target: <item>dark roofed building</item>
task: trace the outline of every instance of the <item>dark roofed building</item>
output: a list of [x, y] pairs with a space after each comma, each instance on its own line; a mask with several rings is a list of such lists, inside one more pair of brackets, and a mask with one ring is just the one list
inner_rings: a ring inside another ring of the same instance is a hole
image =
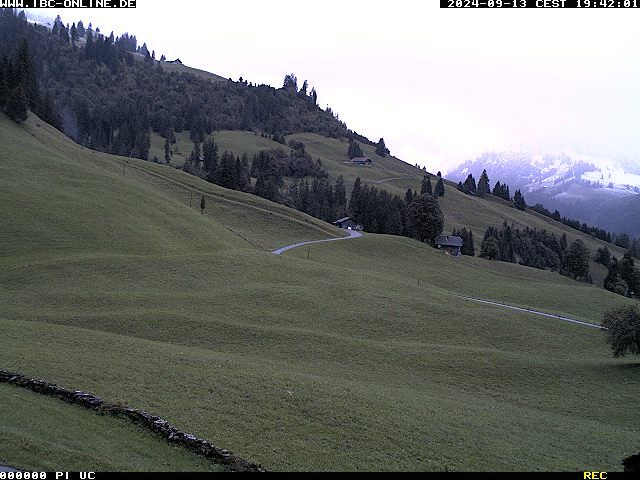
[[355, 165], [369, 165], [373, 162], [370, 158], [366, 157], [356, 157], [352, 159], [351, 158], [351, 163]]
[[346, 217], [333, 222], [333, 226], [334, 225], [340, 228], [351, 230], [361, 230], [364, 228], [363, 227], [359, 225], [349, 217]]
[[463, 244], [462, 238], [455, 236], [446, 236], [442, 235], [437, 237], [435, 243], [438, 248], [443, 250], [447, 253], [454, 256], [459, 256], [461, 253], [461, 248]]

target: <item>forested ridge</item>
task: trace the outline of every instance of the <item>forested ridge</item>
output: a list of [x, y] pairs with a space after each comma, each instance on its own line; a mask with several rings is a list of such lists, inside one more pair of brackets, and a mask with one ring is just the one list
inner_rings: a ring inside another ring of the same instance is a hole
[[24, 41], [28, 47], [34, 78], [42, 95], [30, 108], [37, 113], [46, 110], [38, 105], [49, 98], [52, 111], [47, 120], [82, 145], [104, 152], [147, 159], [150, 145], [149, 135], [151, 130], [170, 140], [176, 132], [189, 131], [193, 142], [200, 143], [215, 130], [238, 130], [259, 131], [281, 142], [290, 133], [311, 132], [330, 137], [355, 139], [369, 144], [373, 143], [349, 129], [328, 107], [325, 111], [319, 107], [317, 92], [309, 88], [306, 80], [300, 87], [294, 74], [287, 75], [282, 88], [277, 89], [267, 85], [256, 85], [245, 80], [235, 81], [227, 80], [215, 82], [190, 73], [165, 71], [163, 64], [146, 45], [139, 46], [135, 36], [127, 34], [117, 37], [100, 33], [99, 28], [85, 27], [83, 23], [66, 25], [58, 18], [51, 30], [43, 26], [30, 24], [22, 12], [18, 13], [11, 8], [0, 11], [0, 58], [13, 58]]

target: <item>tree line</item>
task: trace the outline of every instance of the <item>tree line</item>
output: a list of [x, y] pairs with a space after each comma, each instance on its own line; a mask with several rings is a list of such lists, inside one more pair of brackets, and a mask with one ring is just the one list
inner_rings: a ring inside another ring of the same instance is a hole
[[522, 230], [510, 225], [505, 221], [500, 229], [491, 226], [486, 230], [481, 247], [480, 257], [488, 259], [520, 264], [540, 269], [548, 269], [570, 277], [592, 283], [590, 272], [590, 253], [584, 242], [578, 239], [569, 246], [565, 233], [559, 239], [555, 234], [542, 230], [531, 229], [527, 227]]
[[[45, 26], [29, 25], [23, 13], [18, 14], [12, 9], [4, 9], [0, 14], [0, 58], [13, 58], [23, 39], [28, 45], [33, 67], [27, 83], [13, 80], [13, 65], [9, 70], [3, 60], [0, 88], [8, 92], [1, 95], [5, 104], [10, 94], [21, 82], [29, 108], [79, 143], [99, 151], [148, 159], [149, 129], [153, 130], [173, 144], [176, 132], [189, 131], [193, 141], [203, 145], [206, 136], [217, 130], [238, 130], [257, 131], [282, 140], [290, 133], [310, 132], [333, 138], [345, 138], [376, 147], [379, 152], [388, 152], [382, 141], [375, 144], [346, 126], [330, 108], [322, 109], [318, 106], [318, 93], [305, 82], [299, 88], [295, 74], [288, 74], [281, 89], [255, 84], [243, 79], [215, 81], [188, 73], [164, 70], [162, 61], [155, 60], [155, 53], [145, 45], [140, 47], [135, 36], [126, 34], [119, 37], [104, 35], [90, 24], [87, 29], [82, 22], [64, 25], [58, 17], [50, 31]], [[42, 96], [35, 95], [36, 85], [43, 90]], [[20, 114], [13, 117], [25, 117], [22, 109]]]
[[597, 263], [604, 265], [609, 270], [604, 282], [604, 288], [617, 294], [629, 296], [640, 296], [640, 270], [636, 266], [633, 252], [628, 250], [620, 261], [614, 256], [606, 246], [597, 250], [594, 259]]
[[524, 196], [520, 190], [516, 190], [512, 198], [510, 191], [510, 187], [505, 183], [497, 182], [492, 190], [489, 187], [489, 177], [485, 168], [482, 173], [477, 183], [471, 172], [467, 177], [464, 182], [459, 182], [457, 188], [464, 193], [475, 196], [482, 197], [490, 195], [511, 202], [515, 208], [523, 211], [529, 208], [534, 211], [545, 216], [553, 219], [573, 229], [584, 233], [600, 240], [620, 246], [622, 248], [629, 249], [634, 244], [634, 251], [639, 252], [635, 257], [640, 259], [640, 239], [636, 240], [631, 240], [628, 235], [621, 233], [617, 235], [611, 233], [603, 229], [589, 225], [580, 221], [562, 216], [558, 210], [552, 212], [539, 203], [532, 206], [528, 206]]

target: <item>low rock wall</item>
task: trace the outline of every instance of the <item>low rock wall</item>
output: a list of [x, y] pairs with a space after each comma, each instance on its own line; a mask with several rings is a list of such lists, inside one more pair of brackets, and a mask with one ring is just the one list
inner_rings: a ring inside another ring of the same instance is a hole
[[5, 371], [0, 369], [0, 383], [5, 383], [28, 389], [37, 393], [57, 398], [69, 403], [79, 405], [98, 412], [127, 418], [171, 442], [210, 459], [216, 463], [226, 465], [231, 471], [246, 472], [264, 472], [265, 468], [237, 456], [226, 450], [218, 447], [205, 440], [199, 438], [195, 435], [183, 432], [165, 420], [141, 410], [129, 407], [105, 402], [101, 398], [86, 392], [69, 390], [42, 380], [29, 378], [20, 374]]

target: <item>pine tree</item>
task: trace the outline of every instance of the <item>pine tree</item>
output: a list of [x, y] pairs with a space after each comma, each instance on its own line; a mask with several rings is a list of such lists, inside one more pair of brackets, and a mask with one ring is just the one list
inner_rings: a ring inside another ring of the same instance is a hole
[[485, 168], [482, 173], [479, 179], [477, 187], [477, 195], [481, 197], [491, 193], [488, 175]]
[[84, 38], [86, 34], [86, 31], [82, 20], [80, 20], [77, 25], [77, 31], [78, 35], [80, 38]]
[[79, 39], [79, 35], [78, 30], [75, 23], [73, 23], [71, 27], [71, 41], [74, 46]]
[[383, 138], [380, 138], [375, 150], [376, 154], [382, 157], [386, 157], [386, 155], [390, 154], [390, 152], [387, 148], [386, 146]]
[[430, 175], [425, 175], [423, 178], [421, 186], [421, 190], [420, 194], [423, 195], [427, 194], [433, 196], [433, 192]]
[[434, 192], [434, 196], [437, 197], [443, 197], [445, 193], [445, 190], [443, 178], [439, 176]]
[[203, 152], [204, 170], [213, 176], [218, 166], [218, 147], [213, 138], [209, 138], [203, 145]]
[[202, 215], [203, 214], [206, 206], [206, 201], [204, 195], [203, 197], [202, 195], [200, 205]]
[[463, 185], [463, 188], [466, 193], [474, 194], [475, 195], [477, 189], [475, 180], [472, 175], [473, 174], [469, 174]]
[[0, 110], [5, 106], [8, 98], [9, 90], [7, 79], [8, 72], [6, 71], [8, 62], [3, 58], [0, 62]]
[[171, 158], [170, 143], [168, 139], [165, 139], [164, 151], [165, 153], [164, 157], [166, 165], [171, 163]]
[[516, 190], [513, 201], [515, 206], [518, 210], [524, 211], [526, 208], [526, 203], [524, 198], [520, 190]]
[[6, 113], [14, 122], [19, 123], [26, 121], [28, 117], [27, 104], [27, 99], [22, 85], [18, 85], [10, 94], [6, 106]]
[[349, 213], [353, 220], [359, 223], [363, 223], [363, 190], [360, 177], [358, 177], [354, 182], [349, 202]]
[[413, 202], [414, 198], [414, 194], [412, 190], [410, 189], [409, 188], [405, 194], [405, 206], [407, 206], [407, 207]]
[[346, 190], [343, 177], [339, 176], [335, 182], [333, 198], [334, 196], [335, 215], [336, 219], [342, 218], [346, 215], [347, 203]]

